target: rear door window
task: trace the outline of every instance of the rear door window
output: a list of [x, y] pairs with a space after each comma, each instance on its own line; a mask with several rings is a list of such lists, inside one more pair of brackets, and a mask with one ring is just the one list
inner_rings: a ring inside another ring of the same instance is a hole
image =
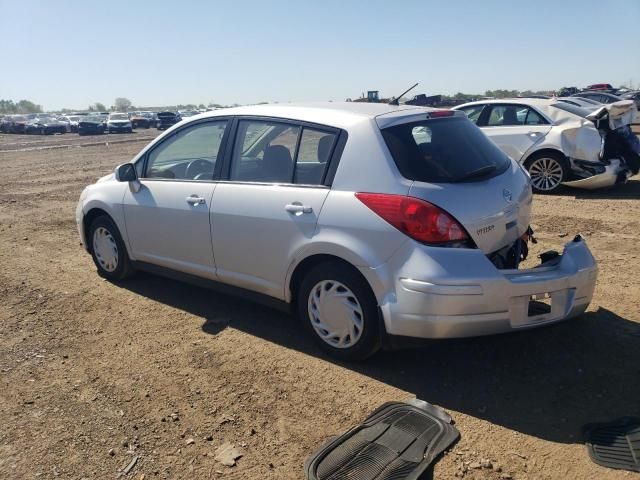
[[470, 121], [477, 125], [485, 105], [475, 105], [466, 107], [458, 109], [465, 112]]
[[336, 138], [336, 134], [305, 127], [303, 130], [301, 138], [295, 166], [294, 183], [299, 184], [320, 185], [322, 183]]
[[231, 165], [230, 180], [237, 181], [317, 185], [322, 184], [337, 137], [335, 133], [305, 126], [274, 121], [250, 120], [241, 120], [238, 125]]
[[257, 182], [290, 183], [293, 175], [295, 152], [301, 126], [275, 122], [243, 120], [238, 123], [238, 128], [232, 161], [230, 180]]
[[401, 174], [407, 179], [424, 182], [437, 183], [453, 183], [483, 180], [500, 174], [507, 170], [510, 163], [508, 157], [475, 126], [465, 117], [451, 117], [411, 122], [382, 129], [382, 135]]
[[518, 105], [495, 105], [488, 107], [491, 109], [486, 126], [512, 126], [523, 125], [525, 120], [527, 111], [526, 107]]
[[542, 125], [547, 124], [547, 121], [538, 113], [534, 110], [528, 107], [524, 123], [527, 125]]

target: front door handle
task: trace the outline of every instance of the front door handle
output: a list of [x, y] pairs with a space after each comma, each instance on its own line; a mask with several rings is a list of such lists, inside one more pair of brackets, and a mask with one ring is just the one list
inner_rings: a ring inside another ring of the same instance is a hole
[[306, 206], [296, 202], [297, 203], [289, 204], [285, 205], [285, 210], [290, 213], [297, 214], [308, 214], [313, 212], [313, 208], [309, 206]]
[[204, 205], [206, 204], [206, 200], [203, 198], [195, 194], [192, 195], [186, 198], [187, 203], [193, 206]]

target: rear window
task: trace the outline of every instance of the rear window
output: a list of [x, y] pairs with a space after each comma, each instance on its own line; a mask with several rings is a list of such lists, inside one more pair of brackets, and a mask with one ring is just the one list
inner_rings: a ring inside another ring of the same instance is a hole
[[568, 103], [564, 102], [559, 102], [552, 105], [551, 106], [565, 111], [581, 117], [585, 118], [594, 111], [592, 109], [588, 109]]
[[424, 182], [437, 183], [454, 183], [483, 180], [499, 175], [509, 168], [509, 158], [474, 125], [467, 118], [453, 117], [407, 123], [383, 129], [382, 134], [400, 172], [407, 179]]

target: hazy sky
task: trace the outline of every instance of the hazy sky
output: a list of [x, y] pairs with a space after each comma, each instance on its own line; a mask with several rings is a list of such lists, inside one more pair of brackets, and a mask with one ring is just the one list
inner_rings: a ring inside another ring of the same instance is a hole
[[29, 99], [49, 109], [81, 108], [98, 101], [110, 106], [116, 96], [124, 96], [141, 106], [215, 102], [227, 104], [267, 101], [343, 100], [374, 88], [386, 96], [396, 95], [416, 81], [421, 83], [414, 93], [481, 93], [489, 89], [550, 89], [604, 82], [640, 84], [640, 0], [580, 0], [478, 1], [444, 0], [431, 1], [271, 0], [202, 1], [190, 0], [148, 1], [94, 0], [0, 0], [0, 99]]

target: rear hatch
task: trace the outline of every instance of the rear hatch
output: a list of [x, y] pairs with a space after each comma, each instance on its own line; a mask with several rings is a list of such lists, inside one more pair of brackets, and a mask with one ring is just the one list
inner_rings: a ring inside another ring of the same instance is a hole
[[414, 116], [400, 124], [396, 119], [389, 127], [378, 121], [385, 141], [402, 175], [413, 181], [408, 195], [425, 200], [446, 211], [462, 225], [479, 248], [488, 254], [509, 245], [526, 232], [529, 226], [532, 196], [529, 177], [516, 162], [512, 161], [473, 124], [464, 116], [448, 111], [432, 112], [418, 119]]

